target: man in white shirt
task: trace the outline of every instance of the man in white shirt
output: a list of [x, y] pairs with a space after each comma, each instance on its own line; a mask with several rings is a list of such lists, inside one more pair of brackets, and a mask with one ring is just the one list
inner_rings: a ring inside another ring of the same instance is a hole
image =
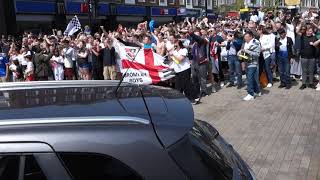
[[64, 58], [64, 63], [65, 71], [64, 69], [65, 76], [67, 80], [73, 80], [74, 75], [73, 68], [74, 62], [73, 64], [73, 59], [75, 59], [74, 56], [74, 50], [73, 48], [69, 46], [69, 41], [65, 40], [63, 43], [65, 47], [63, 50], [63, 54], [62, 54]]
[[259, 16], [258, 18], [257, 12], [253, 12], [251, 16], [250, 17], [250, 21], [252, 21], [256, 23], [259, 21]]
[[264, 27], [261, 29], [260, 30], [262, 34], [260, 38], [261, 50], [263, 55], [264, 61], [264, 68], [267, 76], [268, 82], [268, 83], [267, 87], [270, 88], [273, 86], [273, 75], [271, 67], [272, 61], [272, 54], [275, 48], [275, 38], [273, 34], [265, 27]]

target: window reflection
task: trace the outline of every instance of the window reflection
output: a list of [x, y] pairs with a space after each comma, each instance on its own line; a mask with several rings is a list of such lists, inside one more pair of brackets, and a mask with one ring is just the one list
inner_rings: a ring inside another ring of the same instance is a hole
[[[0, 91], [0, 108], [26, 108], [34, 106], [57, 105], [80, 104], [86, 104], [95, 103], [101, 101], [101, 102], [113, 99], [115, 98], [115, 87], [92, 87], [68, 88], [46, 89], [36, 89], [14, 90]], [[136, 86], [124, 86], [119, 88], [117, 98], [131, 98], [135, 97], [140, 96], [140, 88]]]

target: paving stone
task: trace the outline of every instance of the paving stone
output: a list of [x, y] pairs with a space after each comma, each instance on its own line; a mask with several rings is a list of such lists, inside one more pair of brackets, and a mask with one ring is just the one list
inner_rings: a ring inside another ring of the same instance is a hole
[[299, 85], [289, 90], [281, 89], [277, 88], [278, 84], [268, 90], [268, 94], [264, 94], [260, 97], [250, 102], [241, 101], [246, 94], [245, 90], [238, 90], [234, 88], [224, 88], [218, 92], [202, 99], [202, 103], [193, 107], [196, 117], [207, 121], [219, 130], [220, 134], [233, 146], [248, 163], [252, 168], [258, 179], [274, 180], [277, 179], [284, 180], [288, 179], [293, 180], [302, 180], [306, 179], [311, 180], [320, 180], [320, 109], [320, 93], [310, 89], [302, 91], [298, 89]]

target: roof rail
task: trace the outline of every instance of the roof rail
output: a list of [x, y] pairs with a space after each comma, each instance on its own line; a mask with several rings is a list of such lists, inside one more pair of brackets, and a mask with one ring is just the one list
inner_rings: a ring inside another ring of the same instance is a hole
[[67, 117], [47, 118], [41, 118], [21, 119], [17, 119], [1, 120], [0, 123], [0, 127], [3, 126], [9, 126], [30, 125], [43, 125], [56, 124], [54, 125], [61, 124], [72, 124], [89, 123], [87, 124], [96, 123], [127, 123], [144, 124], [146, 125], [150, 123], [149, 120], [147, 120], [142, 118], [127, 116], [94, 116], [90, 117]]
[[[73, 87], [86, 87], [105, 86], [117, 86], [119, 81], [115, 80], [66, 80], [64, 81], [41, 81], [21, 82], [1, 83], [0, 91], [9, 90], [32, 89], [35, 88], [41, 89], [42, 88], [54, 88]], [[128, 83], [123, 83], [123, 85], [128, 85]]]

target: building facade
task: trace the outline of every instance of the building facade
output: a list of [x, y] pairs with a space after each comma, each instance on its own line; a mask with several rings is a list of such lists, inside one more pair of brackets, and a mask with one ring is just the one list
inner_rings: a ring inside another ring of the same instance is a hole
[[[15, 14], [15, 23], [16, 21], [18, 31], [28, 29], [40, 29], [43, 31], [51, 30], [51, 28], [60, 28], [65, 27], [66, 23], [75, 15], [77, 15], [82, 24], [88, 24], [89, 20], [88, 11], [84, 10], [92, 9], [91, 18], [93, 24], [102, 24], [114, 27], [116, 24], [121, 23], [125, 25], [134, 25], [139, 22], [146, 20], [154, 19], [157, 23], [162, 23], [174, 20], [180, 17], [189, 16], [200, 16], [205, 13], [209, 14], [209, 15], [213, 13], [214, 5], [215, 0], [45, 0], [12, 0], [13, 4], [13, 8], [12, 10]], [[91, 1], [91, 7], [87, 6], [87, 1]]]
[[[285, 0], [245, 0], [244, 3], [246, 5], [250, 7], [252, 6], [259, 7], [285, 7]], [[319, 8], [320, 6], [320, 0], [300, 0], [300, 4], [299, 8], [303, 11], [309, 8]]]

